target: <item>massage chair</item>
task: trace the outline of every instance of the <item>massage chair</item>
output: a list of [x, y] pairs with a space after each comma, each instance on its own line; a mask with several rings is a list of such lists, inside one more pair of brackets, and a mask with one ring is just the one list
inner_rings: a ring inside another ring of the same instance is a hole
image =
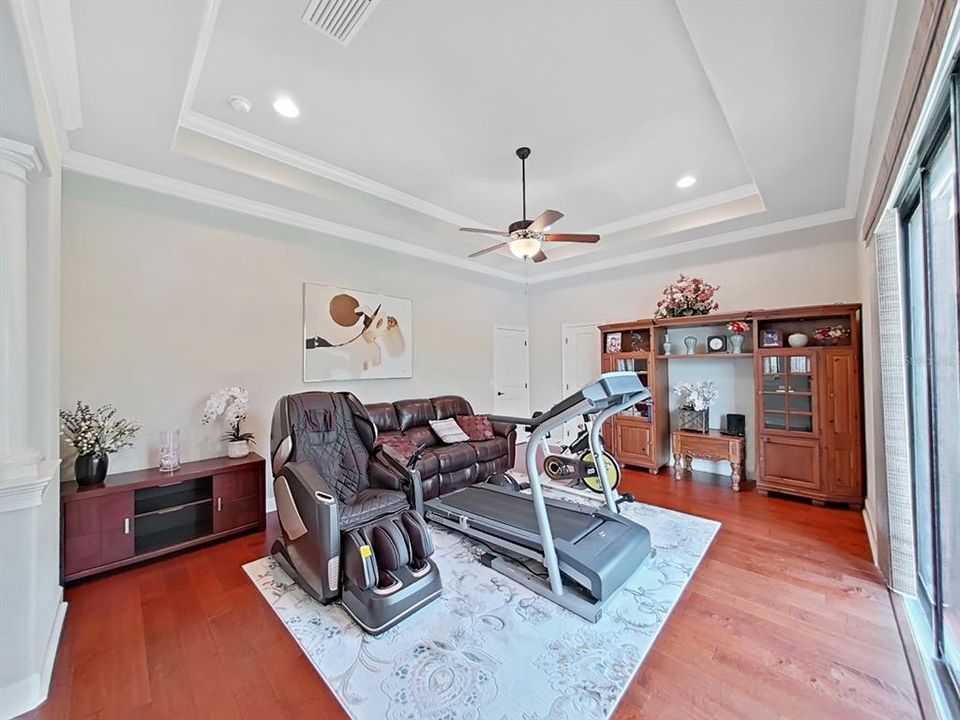
[[325, 605], [337, 599], [366, 633], [380, 634], [440, 595], [441, 581], [438, 568], [432, 559], [433, 539], [420, 513], [422, 494], [419, 475], [392, 449], [377, 442], [377, 428], [361, 403], [350, 393], [307, 392], [281, 397], [272, 418], [271, 441], [275, 498], [283, 538], [275, 542], [271, 553], [284, 570], [310, 595]]

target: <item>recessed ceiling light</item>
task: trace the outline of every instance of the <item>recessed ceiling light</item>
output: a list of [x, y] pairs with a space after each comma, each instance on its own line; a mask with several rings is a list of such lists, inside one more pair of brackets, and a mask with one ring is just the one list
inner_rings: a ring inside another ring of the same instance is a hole
[[248, 113], [252, 108], [252, 102], [246, 97], [239, 95], [233, 95], [228, 98], [228, 101], [232, 108], [237, 111], [243, 113]]
[[681, 188], [687, 188], [693, 186], [697, 181], [695, 177], [688, 175], [680, 178], [676, 183], [676, 187]]
[[279, 96], [274, 100], [273, 105], [274, 110], [283, 117], [290, 118], [295, 118], [299, 116], [300, 112], [299, 108], [293, 100], [286, 96]]

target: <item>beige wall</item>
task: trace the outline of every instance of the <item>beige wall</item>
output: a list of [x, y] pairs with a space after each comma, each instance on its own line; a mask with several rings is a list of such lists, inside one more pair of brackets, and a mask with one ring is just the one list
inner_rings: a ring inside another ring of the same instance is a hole
[[[257, 435], [257, 451], [267, 451], [270, 413], [279, 395], [310, 389], [349, 389], [368, 402], [447, 393], [462, 393], [480, 410], [491, 410], [492, 328], [495, 323], [526, 325], [526, 307], [520, 286], [369, 247], [98, 180], [68, 174], [64, 186], [62, 313], [62, 407], [81, 399], [92, 404], [115, 403], [121, 414], [144, 424], [135, 446], [111, 457], [111, 472], [157, 465], [158, 433], [165, 428], [180, 428], [184, 461], [224, 453], [219, 431], [198, 423], [208, 393], [229, 384], [243, 384], [252, 394], [248, 428]], [[413, 299], [413, 379], [303, 384], [302, 379], [302, 283], [307, 281], [376, 290]], [[65, 455], [65, 475], [72, 476], [72, 455]]]
[[[561, 324], [600, 321], [616, 322], [652, 316], [663, 288], [681, 272], [701, 277], [719, 287], [720, 311], [859, 301], [860, 293], [857, 281], [857, 250], [853, 222], [847, 221], [657, 260], [534, 287], [530, 296], [529, 315], [531, 330], [532, 408], [546, 408], [561, 396]], [[670, 367], [671, 385], [682, 381], [713, 380], [722, 394], [711, 414], [711, 425], [716, 427], [722, 414], [736, 411], [747, 415], [748, 435], [748, 472], [752, 474], [755, 437], [752, 420], [754, 404], [752, 366], [748, 361], [719, 359], [685, 364], [675, 360]], [[728, 473], [728, 466], [697, 461], [694, 467]]]

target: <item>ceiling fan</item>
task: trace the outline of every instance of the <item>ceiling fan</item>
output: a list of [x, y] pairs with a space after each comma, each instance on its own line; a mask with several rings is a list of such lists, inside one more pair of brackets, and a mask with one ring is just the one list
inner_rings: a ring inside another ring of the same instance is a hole
[[595, 234], [557, 234], [549, 232], [556, 221], [563, 217], [563, 213], [555, 210], [547, 210], [533, 220], [526, 220], [525, 169], [525, 162], [531, 153], [530, 148], [522, 147], [516, 150], [517, 157], [521, 160], [522, 170], [522, 196], [523, 218], [510, 224], [506, 232], [475, 228], [459, 228], [464, 232], [480, 233], [509, 239], [492, 246], [470, 254], [471, 258], [495, 251], [507, 246], [513, 255], [525, 261], [531, 259], [536, 263], [544, 261], [548, 258], [541, 248], [543, 242], [572, 242], [595, 243], [600, 240], [600, 236]]

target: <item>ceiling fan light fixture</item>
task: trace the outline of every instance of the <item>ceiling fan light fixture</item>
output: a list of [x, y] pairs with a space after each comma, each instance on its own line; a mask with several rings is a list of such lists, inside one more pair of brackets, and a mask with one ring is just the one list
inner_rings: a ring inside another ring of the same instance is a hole
[[519, 238], [510, 242], [508, 246], [512, 254], [518, 258], [525, 260], [530, 258], [537, 254], [541, 248], [541, 241], [535, 238]]

